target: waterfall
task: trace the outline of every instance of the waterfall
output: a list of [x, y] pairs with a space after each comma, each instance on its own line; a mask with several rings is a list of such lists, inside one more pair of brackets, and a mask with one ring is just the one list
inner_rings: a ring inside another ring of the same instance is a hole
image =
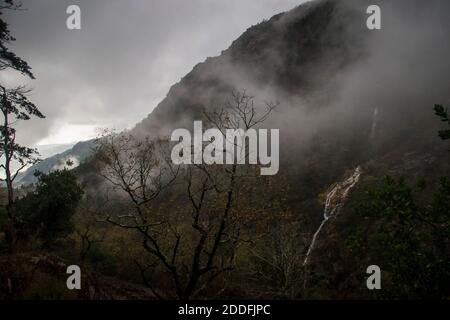
[[315, 246], [315, 244], [319, 234], [323, 227], [330, 218], [337, 215], [344, 204], [347, 198], [350, 191], [356, 184], [359, 180], [361, 173], [361, 169], [359, 165], [350, 177], [343, 181], [336, 184], [333, 188], [327, 195], [324, 209], [323, 214], [323, 219], [320, 225], [317, 230], [314, 234], [310, 244], [305, 258], [303, 263], [303, 267], [307, 265], [309, 258]]
[[373, 140], [375, 137], [377, 127], [378, 119], [378, 108], [375, 108], [374, 111], [373, 115], [371, 131], [370, 135], [370, 139]]

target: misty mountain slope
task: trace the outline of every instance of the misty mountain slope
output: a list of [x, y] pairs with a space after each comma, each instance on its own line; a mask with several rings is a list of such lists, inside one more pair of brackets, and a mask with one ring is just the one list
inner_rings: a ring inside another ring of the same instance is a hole
[[[445, 103], [449, 100], [450, 84], [450, 45], [448, 38], [450, 23], [445, 13], [450, 9], [450, 2], [444, 1], [412, 1], [378, 1], [383, 10], [382, 30], [370, 31], [366, 26], [368, 1], [317, 0], [306, 3], [288, 12], [279, 14], [247, 30], [217, 57], [209, 58], [198, 65], [170, 89], [165, 99], [129, 133], [139, 136], [169, 136], [173, 129], [183, 127], [192, 128], [192, 121], [202, 119], [202, 111], [224, 106], [232, 91], [245, 89], [255, 97], [256, 105], [264, 105], [265, 101], [279, 101], [280, 105], [275, 115], [263, 126], [280, 129], [280, 173], [288, 175], [299, 191], [291, 200], [296, 207], [300, 201], [309, 201], [330, 184], [340, 178], [345, 170], [378, 159], [381, 167], [387, 155], [400, 162], [402, 155], [410, 152], [440, 154], [445, 148], [435, 136], [440, 124], [431, 110], [435, 103]], [[53, 167], [58, 162], [54, 159], [43, 162], [41, 166]]]
[[[320, 223], [321, 204], [317, 200], [318, 195], [343, 176], [345, 171], [373, 161], [382, 168], [387, 157], [391, 159], [391, 164], [400, 163], [404, 154], [430, 155], [442, 158], [447, 148], [435, 137], [440, 125], [432, 110], [433, 104], [448, 101], [450, 89], [450, 45], [448, 38], [450, 23], [445, 13], [450, 6], [446, 1], [414, 2], [415, 6], [408, 6], [411, 1], [379, 1], [383, 8], [383, 29], [378, 31], [370, 31], [366, 27], [368, 1], [319, 0], [306, 3], [288, 12], [280, 14], [249, 29], [218, 57], [209, 58], [201, 63], [170, 89], [167, 95], [148, 117], [129, 132], [137, 136], [167, 136], [176, 128], [184, 127], [192, 129], [192, 121], [202, 119], [202, 111], [223, 107], [232, 91], [245, 89], [254, 96], [256, 105], [264, 105], [264, 101], [280, 101], [280, 107], [265, 127], [280, 128], [280, 173], [271, 180], [286, 179], [296, 190], [287, 196], [286, 202], [292, 210], [310, 218], [311, 227]], [[78, 173], [91, 170], [88, 165]]]
[[[351, 39], [352, 49], [347, 43], [336, 40], [340, 37], [345, 37], [352, 25], [334, 16], [340, 13], [340, 7], [333, 1], [315, 1], [301, 6], [287, 13], [277, 15], [269, 20], [250, 28], [218, 57], [210, 58], [198, 65], [178, 83], [171, 88], [167, 96], [148, 117], [136, 126], [134, 132], [148, 132], [167, 135], [171, 129], [188, 124], [193, 119], [200, 116], [202, 107], [208, 109], [221, 106], [229, 96], [231, 91], [245, 89], [260, 100], [284, 101], [288, 95], [290, 99], [311, 97], [322, 79], [346, 66], [356, 57], [362, 54], [362, 47], [356, 43], [361, 39]], [[344, 12], [345, 16], [351, 16], [354, 12]]]
[[[286, 13], [278, 14], [270, 19], [250, 28], [217, 57], [210, 58], [194, 67], [192, 71], [171, 88], [167, 96], [155, 109], [151, 114], [134, 128], [130, 133], [142, 136], [169, 135], [172, 130], [179, 127], [192, 127], [192, 120], [201, 119], [203, 110], [223, 106], [233, 90], [247, 90], [261, 106], [266, 101], [280, 101], [280, 114], [267, 126], [283, 127], [286, 133], [292, 128], [292, 122], [287, 127], [284, 122], [295, 119], [294, 126], [297, 130], [299, 120], [308, 123], [306, 134], [310, 135], [310, 120], [302, 113], [312, 109], [322, 109], [325, 101], [329, 102], [336, 91], [336, 84], [331, 81], [324, 81], [349, 66], [353, 61], [367, 54], [363, 44], [364, 24], [354, 24], [357, 20], [355, 9], [344, 10], [336, 1], [322, 1], [309, 2]], [[47, 172], [71, 154], [78, 158], [77, 151], [69, 152], [47, 159], [29, 170], [20, 183], [27, 183], [34, 181], [33, 171], [38, 170]], [[303, 133], [289, 132], [289, 135], [303, 135]], [[285, 116], [292, 110], [296, 110], [294, 115]]]
[[[394, 4], [387, 1], [379, 1], [383, 6], [383, 30], [370, 32], [366, 27], [368, 1], [348, 1], [324, 0], [309, 2], [250, 28], [218, 57], [210, 58], [194, 67], [192, 71], [171, 88], [165, 99], [158, 105], [152, 113], [132, 130], [133, 135], [169, 135], [174, 128], [183, 127], [191, 128], [193, 120], [201, 119], [202, 109], [210, 110], [224, 105], [232, 90], [245, 90], [254, 97], [260, 106], [266, 101], [280, 101], [280, 107], [276, 115], [267, 126], [282, 129], [281, 136], [282, 142], [290, 146], [290, 155], [304, 156], [308, 147], [322, 140], [324, 144], [338, 145], [342, 150], [359, 148], [357, 155], [367, 158], [393, 150], [398, 146], [415, 148], [419, 142], [425, 144], [430, 142], [421, 140], [433, 133], [437, 125], [431, 110], [434, 103], [448, 101], [450, 65], [447, 57], [450, 52], [447, 37], [449, 29], [448, 20], [443, 13], [450, 6], [446, 1], [417, 2], [416, 10], [411, 10], [408, 1], [399, 1]], [[399, 39], [409, 39], [403, 43]]]
[[[94, 140], [87, 141], [79, 142], [72, 147], [65, 151], [44, 159], [36, 164], [30, 167], [17, 178], [16, 185], [28, 185], [33, 183], [37, 180], [34, 174], [37, 170], [38, 171], [45, 173], [53, 171], [57, 169], [62, 169], [65, 167], [70, 168], [74, 168], [78, 166], [81, 162], [85, 161], [88, 157], [92, 155], [92, 149], [94, 146]], [[67, 163], [68, 160], [72, 162], [72, 166], [68, 166]]]

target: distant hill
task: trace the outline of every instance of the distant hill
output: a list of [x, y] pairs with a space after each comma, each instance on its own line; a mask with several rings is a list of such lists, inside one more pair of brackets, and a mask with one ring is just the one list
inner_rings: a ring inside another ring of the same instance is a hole
[[[65, 151], [58, 153], [46, 158], [38, 163], [29, 168], [18, 176], [15, 182], [16, 186], [27, 185], [34, 183], [37, 178], [33, 175], [37, 171], [47, 173], [57, 169], [61, 169], [65, 167], [74, 168], [89, 157], [92, 153], [92, 149], [94, 145], [94, 140], [90, 140], [88, 141], [79, 142], [72, 146], [74, 147], [66, 146], [69, 147]], [[55, 151], [55, 149], [61, 149], [60, 145], [47, 147], [40, 151], [42, 157], [45, 157], [45, 154], [51, 153]], [[68, 159], [72, 162], [72, 166], [67, 166]]]

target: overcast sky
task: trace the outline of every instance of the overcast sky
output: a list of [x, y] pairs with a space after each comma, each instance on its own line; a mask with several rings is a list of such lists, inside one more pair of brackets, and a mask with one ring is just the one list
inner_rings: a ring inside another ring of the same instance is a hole
[[[249, 27], [280, 12], [290, 10], [304, 0], [82, 0], [22, 0], [26, 11], [8, 12], [4, 17], [17, 40], [12, 46], [13, 50], [30, 64], [37, 79], [28, 83], [34, 89], [30, 97], [47, 117], [45, 120], [34, 120], [26, 122], [27, 128], [19, 138], [25, 144], [57, 144], [89, 139], [95, 136], [100, 128], [114, 128], [119, 130], [132, 127], [149, 113], [166, 95], [171, 85], [175, 84], [198, 63], [210, 56], [216, 56]], [[82, 30], [67, 30], [66, 25], [66, 7], [71, 4], [78, 4], [81, 9]], [[1, 72], [1, 81], [17, 82], [16, 74]]]

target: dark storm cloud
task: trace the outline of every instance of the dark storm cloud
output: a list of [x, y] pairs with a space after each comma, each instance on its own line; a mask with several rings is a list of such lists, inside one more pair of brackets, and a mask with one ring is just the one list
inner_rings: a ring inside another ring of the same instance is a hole
[[[132, 126], [147, 115], [165, 95], [170, 87], [206, 57], [217, 55], [229, 46], [233, 40], [249, 27], [277, 13], [291, 9], [303, 1], [299, 0], [133, 0], [85, 0], [81, 1], [23, 0], [26, 11], [6, 13], [5, 18], [10, 24], [13, 34], [17, 39], [12, 48], [30, 64], [37, 79], [29, 83], [34, 90], [30, 97], [48, 117], [44, 120], [28, 121], [26, 134], [20, 137], [23, 142], [35, 143], [45, 138], [47, 142], [60, 142], [73, 138], [84, 139], [94, 127], [115, 127], [119, 129]], [[82, 30], [66, 30], [66, 7], [71, 4], [79, 4], [82, 12]], [[77, 137], [77, 130], [86, 132]]]

